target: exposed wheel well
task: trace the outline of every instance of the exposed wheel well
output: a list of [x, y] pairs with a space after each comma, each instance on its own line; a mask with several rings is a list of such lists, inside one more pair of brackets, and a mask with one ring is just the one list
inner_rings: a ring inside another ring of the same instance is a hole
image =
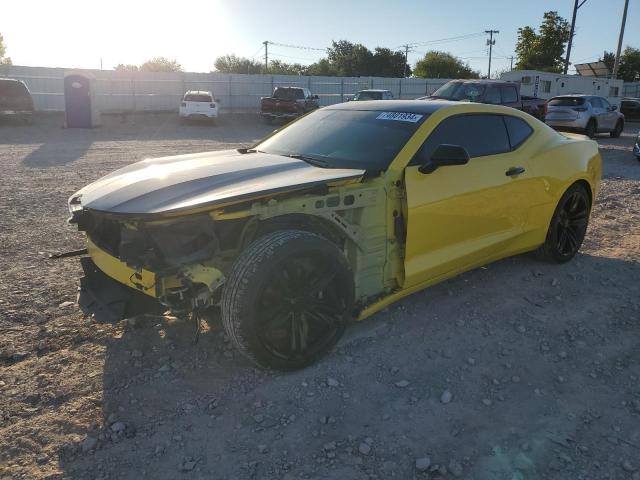
[[287, 214], [260, 221], [257, 225], [255, 231], [250, 238], [244, 240], [245, 244], [252, 242], [265, 235], [280, 230], [288, 230], [292, 229], [306, 231], [319, 235], [323, 237], [342, 248], [347, 238], [339, 228], [330, 221], [314, 215], [296, 214]]

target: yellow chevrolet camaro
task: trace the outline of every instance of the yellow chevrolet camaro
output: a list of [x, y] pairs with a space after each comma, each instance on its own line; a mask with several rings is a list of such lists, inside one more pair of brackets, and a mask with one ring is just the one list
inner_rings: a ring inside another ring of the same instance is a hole
[[87, 234], [87, 256], [83, 257], [80, 304], [98, 317], [113, 319], [168, 310], [195, 317], [218, 307], [226, 330], [238, 350], [259, 365], [279, 369], [301, 369], [327, 352], [338, 341], [350, 319], [363, 319], [404, 296], [462, 272], [508, 256], [535, 250], [547, 261], [567, 262], [581, 246], [601, 175], [601, 160], [596, 143], [583, 137], [561, 135], [529, 115], [507, 107], [443, 101], [378, 101], [346, 103], [320, 109], [275, 132], [251, 148], [149, 159], [123, 168], [81, 189], [69, 199], [70, 221]]

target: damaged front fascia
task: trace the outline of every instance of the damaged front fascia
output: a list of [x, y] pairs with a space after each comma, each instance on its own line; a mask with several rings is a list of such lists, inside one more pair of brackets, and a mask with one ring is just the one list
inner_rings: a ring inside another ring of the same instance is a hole
[[[319, 189], [232, 203], [196, 213], [182, 213], [158, 219], [123, 217], [119, 215], [107, 215], [111, 220], [118, 219], [124, 233], [120, 241], [125, 246], [125, 255], [114, 255], [131, 268], [149, 270], [155, 273], [155, 296], [168, 306], [189, 309], [212, 302], [216, 292], [224, 282], [224, 276], [237, 256], [251, 241], [261, 225], [284, 218], [303, 215], [315, 218], [332, 227], [339, 237], [344, 238], [343, 247], [353, 271], [357, 273], [355, 280], [357, 302], [361, 309], [397, 289], [403, 280], [402, 247], [393, 228], [393, 216], [403, 211], [402, 197], [396, 193], [401, 188], [383, 175], [364, 183], [346, 182]], [[201, 248], [180, 248], [186, 244]], [[78, 224], [84, 223], [83, 214]], [[289, 228], [297, 227], [294, 222]]]

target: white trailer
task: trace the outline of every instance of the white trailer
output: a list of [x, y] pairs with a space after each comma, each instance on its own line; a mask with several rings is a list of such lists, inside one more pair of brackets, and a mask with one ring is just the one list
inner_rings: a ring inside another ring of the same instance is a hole
[[547, 100], [558, 95], [571, 94], [579, 94], [596, 95], [607, 98], [610, 103], [619, 106], [621, 100], [623, 81], [600, 77], [573, 75], [568, 75], [532, 70], [515, 70], [501, 74], [501, 79], [520, 82], [521, 88], [521, 95], [541, 98]]

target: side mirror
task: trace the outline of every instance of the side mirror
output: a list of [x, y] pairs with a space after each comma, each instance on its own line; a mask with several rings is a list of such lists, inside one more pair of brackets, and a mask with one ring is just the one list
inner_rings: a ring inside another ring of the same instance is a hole
[[618, 107], [617, 105], [613, 105], [609, 108], [611, 108], [611, 111], [615, 111], [619, 108]]
[[215, 98], [214, 101], [217, 103], [221, 103], [221, 100], [219, 98]]
[[316, 100], [320, 99], [319, 98], [319, 96], [317, 95], [313, 95], [309, 98]]
[[429, 159], [426, 160], [419, 168], [420, 173], [428, 174], [443, 166], [462, 165], [467, 164], [469, 160], [469, 155], [465, 148], [459, 145], [441, 144], [435, 150]]

